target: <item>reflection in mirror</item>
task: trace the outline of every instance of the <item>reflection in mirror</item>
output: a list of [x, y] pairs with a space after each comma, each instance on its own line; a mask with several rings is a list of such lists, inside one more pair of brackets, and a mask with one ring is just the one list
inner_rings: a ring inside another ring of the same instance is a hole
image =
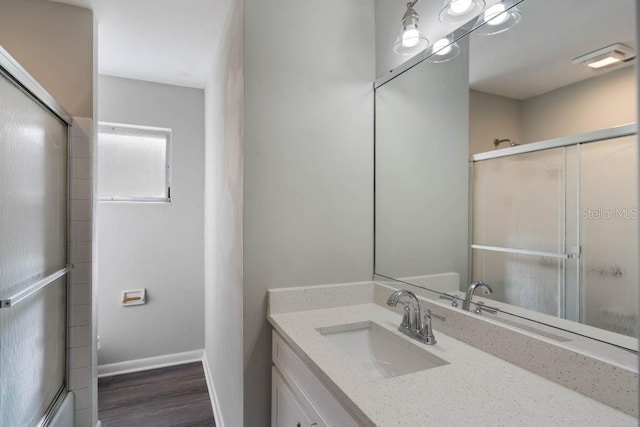
[[379, 278], [390, 278], [463, 298], [468, 284], [475, 279], [490, 284], [495, 293], [473, 298], [500, 310], [496, 316], [485, 310], [481, 315], [505, 322], [523, 323], [524, 318], [563, 329], [629, 349], [637, 349], [638, 319], [638, 232], [637, 127], [631, 124], [637, 120], [635, 61], [620, 62], [596, 70], [573, 59], [618, 43], [635, 49], [634, 0], [599, 1], [526, 0], [518, 5], [522, 22], [505, 33], [489, 36], [475, 32], [459, 42], [462, 51], [454, 60], [441, 63], [425, 61], [376, 89], [376, 236], [375, 271]]
[[[600, 131], [600, 135], [615, 135], [586, 143], [503, 156], [507, 149], [473, 157], [485, 159], [473, 162], [473, 279], [492, 284], [494, 292], [489, 298], [511, 305], [600, 328], [623, 335], [614, 339], [621, 345], [633, 345], [637, 333], [638, 305], [638, 241], [630, 236], [638, 236], [637, 139], [635, 125]], [[543, 145], [537, 143], [525, 148], [529, 149]]]
[[[490, 307], [500, 303], [482, 298], [474, 297], [474, 301], [481, 304], [471, 303], [471, 310], [475, 315], [480, 306], [481, 316], [497, 323], [555, 343], [559, 345], [579, 352], [597, 356], [625, 367], [632, 371], [637, 371], [638, 361], [637, 352], [629, 349], [632, 344], [631, 338], [619, 335], [623, 340], [618, 339], [609, 332], [601, 329], [586, 327], [579, 329], [583, 325], [575, 324], [568, 327], [558, 323], [562, 319], [543, 317], [537, 312], [516, 308], [517, 314], [511, 312], [501, 311], [493, 313]], [[455, 292], [444, 293], [406, 282], [394, 280], [380, 275], [375, 275], [376, 281], [397, 289], [408, 289], [420, 296], [447, 304]], [[461, 297], [455, 301], [454, 309], [461, 309], [463, 295], [457, 294]], [[442, 285], [436, 276], [435, 287]]]
[[462, 53], [453, 61], [437, 64], [426, 61], [376, 91], [376, 272], [398, 278], [413, 277], [414, 281], [423, 275], [445, 272], [454, 272], [460, 275], [463, 282], [467, 282], [468, 208], [468, 167], [467, 124], [469, 91], [467, 87], [468, 77], [468, 50], [466, 42], [461, 42]]
[[[506, 33], [488, 37], [473, 33], [470, 37], [470, 153], [474, 154], [495, 149], [494, 140], [506, 139], [519, 144], [570, 136], [636, 122], [636, 90], [635, 61], [621, 62], [599, 69], [572, 63], [574, 59], [599, 49], [619, 43], [629, 46], [635, 51], [635, 2], [631, 0], [617, 0], [613, 2], [602, 0], [586, 2], [578, 0], [527, 0], [518, 6], [522, 14], [521, 22]], [[509, 147], [507, 141], [498, 148]]]
[[[476, 28], [483, 27], [487, 34], [507, 31], [519, 22], [520, 13], [518, 6], [524, 0], [485, 0], [481, 1], [463, 0], [422, 1], [412, 0], [405, 3], [387, 0], [375, 0], [376, 20], [376, 68], [377, 84], [388, 80], [414, 66], [438, 51], [447, 50], [444, 39], [451, 43]], [[414, 43], [417, 39], [405, 34], [407, 30], [415, 35], [419, 34], [423, 43]], [[414, 19], [406, 19], [418, 15], [417, 28], [407, 24], [416, 24]], [[454, 15], [450, 14], [451, 7], [457, 11]], [[473, 6], [482, 4], [482, 9]], [[408, 46], [403, 46], [403, 41], [408, 42]]]

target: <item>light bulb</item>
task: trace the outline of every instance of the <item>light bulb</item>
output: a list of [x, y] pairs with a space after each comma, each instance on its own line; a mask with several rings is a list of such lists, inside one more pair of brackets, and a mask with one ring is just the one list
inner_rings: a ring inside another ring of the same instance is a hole
[[481, 14], [485, 6], [485, 0], [446, 0], [444, 5], [439, 14], [439, 19], [442, 23], [461, 25]]
[[402, 33], [402, 46], [410, 48], [415, 46], [419, 43], [420, 39], [420, 35], [418, 30], [414, 27], [409, 27]]
[[588, 63], [587, 66], [596, 69], [602, 68], [611, 65], [621, 62], [622, 61], [618, 58], [611, 56], [609, 56], [604, 58], [597, 61]]
[[447, 38], [443, 38], [434, 43], [433, 48], [433, 52], [437, 55], [446, 55], [450, 53], [452, 49], [451, 45], [448, 39]]
[[484, 19], [487, 25], [499, 25], [505, 22], [508, 18], [508, 14], [503, 12], [507, 9], [503, 3], [499, 3], [490, 7], [484, 14]]
[[472, 6], [474, 1], [470, 0], [452, 0], [449, 6], [452, 13], [458, 15], [466, 13]]

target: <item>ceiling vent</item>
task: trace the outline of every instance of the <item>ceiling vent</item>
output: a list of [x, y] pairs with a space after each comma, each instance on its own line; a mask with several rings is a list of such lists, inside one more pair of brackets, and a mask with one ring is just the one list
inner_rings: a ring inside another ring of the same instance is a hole
[[621, 43], [617, 43], [586, 54], [574, 59], [571, 63], [576, 64], [581, 64], [589, 67], [593, 69], [599, 69], [630, 61], [635, 58], [635, 51], [630, 47]]

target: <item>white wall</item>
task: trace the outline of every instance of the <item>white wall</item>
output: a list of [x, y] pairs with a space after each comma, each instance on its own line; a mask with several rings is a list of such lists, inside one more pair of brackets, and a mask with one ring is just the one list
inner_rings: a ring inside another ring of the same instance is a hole
[[525, 100], [522, 104], [523, 132], [523, 142], [529, 142], [541, 141], [552, 138], [577, 134], [635, 122], [637, 115], [636, 84], [636, 72], [634, 66], [628, 66], [619, 70], [611, 71], [600, 76], [576, 83], [548, 93]]
[[[470, 90], [469, 95], [469, 155], [494, 150], [493, 139], [510, 139], [517, 143], [522, 143], [522, 128], [521, 103], [516, 100], [496, 95]], [[500, 148], [507, 148], [509, 143], [501, 143]]]
[[[521, 101], [476, 91], [470, 90], [470, 154], [494, 150], [493, 138], [508, 138], [518, 143], [531, 143], [559, 137], [573, 135], [622, 125], [634, 122], [637, 114], [635, 67], [626, 67], [621, 69], [605, 73], [571, 85]], [[506, 148], [509, 144], [503, 143], [499, 148]]]
[[[203, 259], [204, 105], [204, 92], [200, 90], [104, 76], [99, 76], [99, 108], [101, 121], [172, 128], [172, 167], [171, 204], [99, 202], [97, 212], [98, 252], [98, 330], [102, 346], [98, 356], [100, 365], [188, 351], [204, 348], [204, 268]], [[122, 307], [119, 302], [121, 290], [147, 288], [149, 302], [143, 306]]]
[[244, 425], [255, 427], [270, 425], [270, 399], [271, 329], [266, 320], [266, 290], [270, 288], [364, 280], [371, 279], [373, 247], [373, 87], [375, 62], [374, 49], [374, 12], [372, 0], [336, 0], [314, 1], [284, 0], [245, 0], [245, 96], [244, 233]]
[[243, 279], [243, 225], [243, 135], [244, 117], [243, 92], [244, 86], [243, 61], [243, 0], [232, 0], [227, 14], [223, 34], [205, 91], [205, 230], [205, 344], [208, 373], [215, 390], [219, 405], [215, 412], [217, 425], [230, 427], [243, 425], [243, 366], [242, 362], [243, 330], [242, 317]]

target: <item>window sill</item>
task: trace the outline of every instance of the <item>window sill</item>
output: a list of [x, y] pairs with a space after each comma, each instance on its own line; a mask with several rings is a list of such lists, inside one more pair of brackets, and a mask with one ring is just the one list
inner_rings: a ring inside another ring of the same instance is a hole
[[130, 203], [128, 202], [135, 203], [160, 203], [171, 204], [171, 198], [165, 198], [143, 197], [99, 197], [97, 201], [100, 202], [121, 202]]

